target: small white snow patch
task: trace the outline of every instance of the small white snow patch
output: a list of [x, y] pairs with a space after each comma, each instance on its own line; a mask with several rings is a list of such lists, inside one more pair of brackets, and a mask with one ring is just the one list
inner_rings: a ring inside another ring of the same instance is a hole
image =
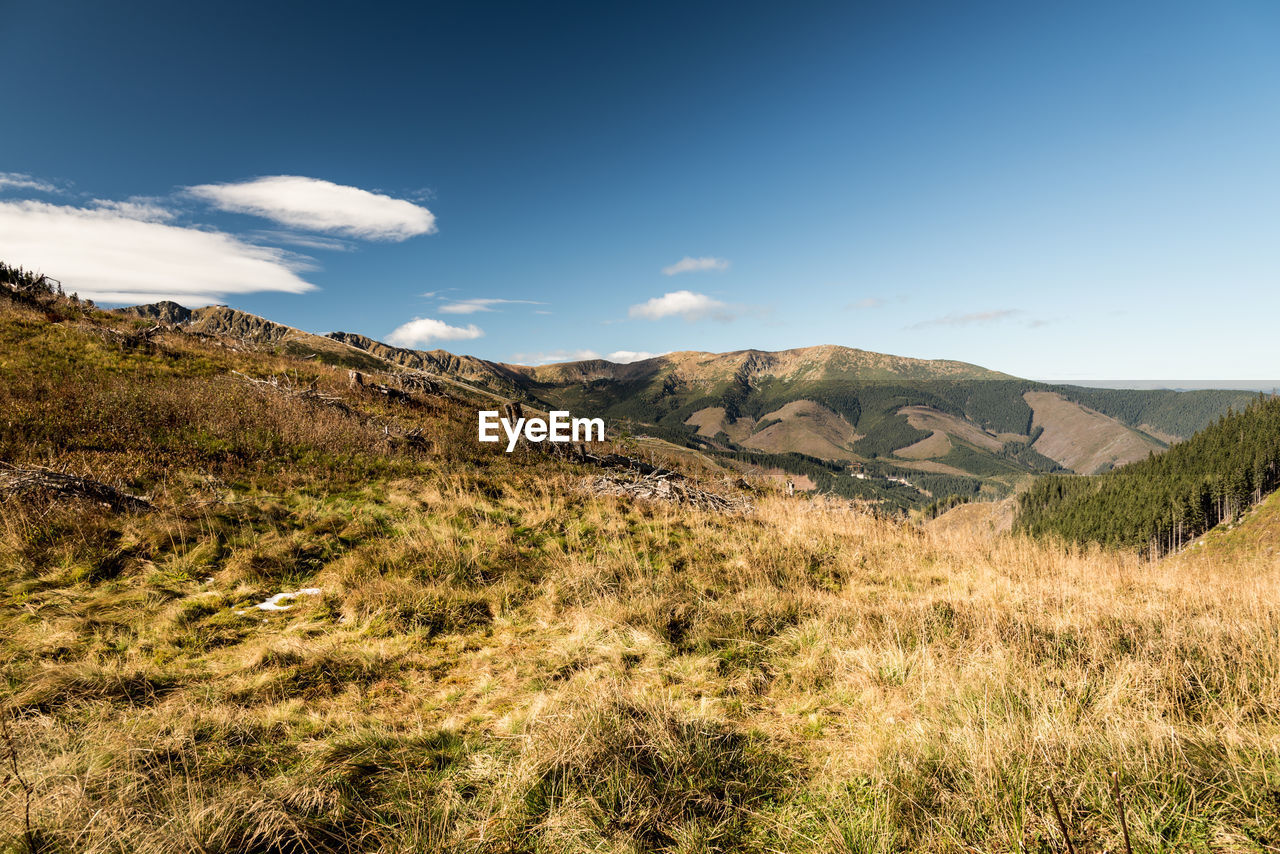
[[297, 591], [277, 593], [266, 600], [254, 606], [257, 610], [270, 611], [280, 611], [290, 609], [292, 604], [281, 604], [299, 596], [308, 595], [318, 595], [322, 592], [320, 588], [304, 588]]

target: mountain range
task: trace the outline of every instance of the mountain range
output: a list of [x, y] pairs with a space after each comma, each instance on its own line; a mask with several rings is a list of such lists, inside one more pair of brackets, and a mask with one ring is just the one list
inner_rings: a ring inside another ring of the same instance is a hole
[[1178, 391], [1092, 388], [1032, 381], [959, 361], [917, 359], [828, 345], [773, 352], [746, 350], [727, 353], [675, 352], [623, 365], [599, 359], [535, 366], [500, 363], [443, 351], [400, 348], [354, 333], [313, 334], [219, 305], [191, 310], [166, 302], [120, 310], [197, 333], [242, 339], [286, 353], [364, 371], [405, 369], [424, 372], [498, 399], [515, 400], [539, 409], [567, 409], [575, 415], [606, 418], [615, 434], [692, 450], [719, 467], [775, 472], [805, 487], [878, 501], [901, 510], [949, 496], [1002, 498], [1034, 474], [1054, 471], [1094, 474], [1158, 453], [1207, 426], [1229, 410], [1246, 407], [1255, 393], [1229, 390]]

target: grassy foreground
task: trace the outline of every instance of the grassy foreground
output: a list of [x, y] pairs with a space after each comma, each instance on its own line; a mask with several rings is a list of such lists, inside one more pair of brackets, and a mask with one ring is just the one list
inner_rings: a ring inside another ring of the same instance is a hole
[[[474, 442], [474, 406], [438, 397], [401, 407], [355, 398], [348, 413], [262, 392], [231, 376], [293, 370], [338, 396], [344, 373], [266, 351], [229, 350], [173, 333], [145, 353], [119, 348], [98, 332], [120, 321], [90, 314], [9, 307], [0, 322], [0, 360], [14, 380], [0, 394], [0, 456], [14, 463], [60, 464], [153, 495], [157, 512], [125, 516], [84, 505], [11, 499], [0, 506], [0, 656], [6, 729], [1, 745], [0, 847], [72, 852], [1063, 851], [1062, 831], [1045, 796], [1052, 789], [1076, 851], [1125, 850], [1110, 774], [1117, 772], [1133, 850], [1280, 851], [1280, 571], [1272, 554], [1238, 549], [1217, 562], [1162, 561], [943, 527], [924, 529], [816, 501], [761, 494], [751, 515], [725, 516], [586, 494], [587, 469], [535, 455], [481, 451]], [[423, 426], [430, 448], [397, 447], [386, 426]], [[254, 610], [268, 595], [316, 587], [283, 612]]]

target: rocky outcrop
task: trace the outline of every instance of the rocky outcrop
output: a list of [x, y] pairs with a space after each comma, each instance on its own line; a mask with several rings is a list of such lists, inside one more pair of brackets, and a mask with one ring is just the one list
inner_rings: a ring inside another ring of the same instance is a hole
[[189, 309], [171, 301], [163, 301], [155, 303], [116, 309], [120, 313], [150, 319], [162, 324], [182, 326], [189, 331], [202, 334], [223, 336], [265, 344], [275, 344], [292, 337], [309, 335], [300, 330], [244, 312], [218, 305]]
[[157, 303], [133, 306], [117, 309], [120, 313], [153, 320], [166, 325], [180, 325], [188, 323], [191, 319], [193, 311], [173, 301], [162, 301]]

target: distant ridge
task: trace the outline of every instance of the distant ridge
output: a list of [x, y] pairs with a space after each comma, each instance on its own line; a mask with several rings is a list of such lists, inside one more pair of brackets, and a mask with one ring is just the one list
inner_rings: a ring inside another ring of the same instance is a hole
[[421, 370], [490, 398], [520, 400], [540, 410], [563, 409], [607, 420], [612, 430], [676, 444], [718, 458], [722, 463], [785, 472], [819, 490], [878, 501], [900, 509], [948, 498], [1002, 498], [1035, 474], [1055, 471], [1098, 472], [1141, 459], [1187, 437], [1231, 408], [1248, 405], [1253, 392], [1138, 390], [1043, 384], [961, 361], [912, 358], [829, 344], [775, 351], [749, 349], [722, 353], [680, 351], [625, 364], [596, 359], [536, 366], [503, 363], [444, 351], [397, 347], [361, 334], [339, 331], [319, 336], [224, 306], [189, 309], [170, 301], [119, 310], [203, 334], [368, 371]]
[[1092, 380], [1046, 381], [1052, 384], [1062, 384], [1090, 388], [1148, 390], [1192, 391], [1199, 390], [1225, 390], [1271, 392], [1280, 388], [1280, 379], [1276, 380], [1144, 380]]
[[290, 337], [311, 335], [309, 333], [222, 305], [214, 305], [193, 309], [188, 309], [173, 301], [160, 302], [117, 309], [120, 313], [130, 314], [168, 324], [181, 325], [194, 332], [248, 339], [263, 343], [277, 343]]
[[306, 357], [315, 355], [330, 363], [364, 370], [382, 370], [387, 367], [385, 362], [361, 348], [269, 320], [246, 312], [220, 305], [190, 309], [170, 300], [155, 303], [119, 308], [116, 312], [183, 328], [192, 333], [213, 336], [239, 342], [278, 348], [284, 353]]

